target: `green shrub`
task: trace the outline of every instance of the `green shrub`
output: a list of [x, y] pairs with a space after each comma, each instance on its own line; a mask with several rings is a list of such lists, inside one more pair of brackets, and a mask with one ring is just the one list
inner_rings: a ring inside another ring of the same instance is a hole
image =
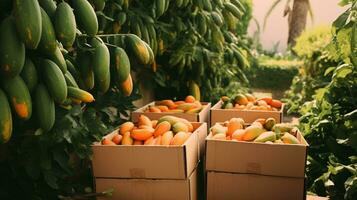
[[[300, 112], [303, 116], [300, 119], [300, 128], [309, 144], [306, 173], [307, 177], [306, 186], [308, 190], [321, 196], [327, 196], [333, 200], [339, 200], [343, 199], [348, 200], [357, 199], [357, 107], [357, 63], [355, 58], [357, 58], [356, 41], [357, 22], [354, 17], [351, 21], [350, 17], [357, 12], [357, 0], [340, 2], [343, 3], [351, 3], [350, 8], [337, 19], [334, 23], [335, 32], [329, 44], [321, 44], [320, 50], [316, 45], [313, 54], [305, 53], [307, 61], [319, 64], [310, 65], [308, 69], [315, 69], [315, 71], [306, 71], [296, 79], [295, 92], [307, 92], [306, 88], [310, 88], [312, 95], [308, 98], [313, 98], [313, 101], [307, 102], [301, 107]], [[324, 86], [317, 87], [323, 79], [327, 80]], [[307, 93], [300, 93], [305, 98], [309, 97]], [[315, 91], [310, 84], [313, 83], [315, 87]], [[319, 51], [321, 54], [314, 54]], [[291, 95], [295, 97], [298, 95]]]
[[285, 90], [289, 88], [291, 84], [293, 79], [298, 73], [298, 69], [302, 64], [302, 62], [295, 60], [282, 59], [278, 59], [267, 57], [263, 57], [258, 59], [257, 63], [254, 64], [249, 70], [247, 74], [249, 82], [251, 86], [257, 88], [270, 89]]
[[297, 113], [302, 105], [307, 101], [311, 101], [316, 90], [326, 86], [331, 79], [330, 75], [325, 75], [326, 70], [331, 67], [335, 67], [337, 63], [332, 55], [329, 50], [331, 48], [329, 44], [332, 38], [332, 29], [329, 27], [317, 27], [317, 28], [310, 30], [304, 32], [297, 40], [296, 45], [293, 50], [300, 58], [304, 60], [304, 64], [299, 73], [294, 79], [290, 89], [285, 95], [286, 107], [289, 113]]

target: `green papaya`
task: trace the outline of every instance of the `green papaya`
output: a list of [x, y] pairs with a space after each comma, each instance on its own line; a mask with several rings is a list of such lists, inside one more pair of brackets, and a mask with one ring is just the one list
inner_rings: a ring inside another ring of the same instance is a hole
[[123, 83], [128, 77], [130, 73], [130, 62], [129, 58], [124, 50], [125, 49], [123, 49], [119, 47], [115, 47], [111, 52], [111, 60], [112, 64], [111, 65], [113, 66], [114, 70], [118, 83]]
[[120, 24], [118, 25], [123, 25], [126, 21], [127, 17], [125, 12], [118, 12], [116, 15], [116, 19], [115, 20]]
[[60, 103], [62, 103], [67, 97], [67, 85], [64, 76], [61, 71], [57, 64], [52, 61], [47, 59], [43, 59], [41, 63], [41, 69], [43, 73], [43, 79], [48, 89], [48, 90], [55, 102]]
[[69, 86], [68, 89], [68, 96], [73, 99], [85, 102], [85, 103], [89, 103], [94, 101], [94, 97], [88, 92], [78, 88]]
[[71, 47], [73, 44], [75, 40], [76, 36], [76, 22], [74, 14], [72, 8], [65, 2], [61, 2], [58, 6], [55, 13], [54, 20], [55, 31], [56, 33], [57, 39], [61, 42], [64, 47]]
[[59, 47], [57, 47], [55, 51], [52, 53], [48, 55], [49, 60], [50, 59], [57, 64], [57, 65], [61, 70], [64, 73], [66, 73], [67, 69], [67, 65], [63, 55]]
[[25, 60], [25, 47], [18, 35], [16, 29], [13, 18], [12, 17], [8, 17], [2, 21], [0, 25], [0, 63], [0, 72], [6, 76], [14, 77], [20, 73], [23, 67]]
[[263, 143], [269, 141], [273, 142], [277, 139], [276, 137], [276, 133], [271, 131], [266, 132], [262, 133], [253, 141], [255, 142], [259, 142]]
[[13, 78], [5, 78], [1, 79], [2, 85], [2, 87], [6, 93], [10, 103], [13, 109], [17, 115], [20, 119], [27, 120], [31, 118], [32, 112], [32, 102], [31, 98], [30, 93], [22, 78], [20, 76], [16, 76]]
[[43, 131], [47, 132], [52, 129], [53, 126], [55, 122], [55, 105], [54, 101], [46, 88], [43, 84], [39, 84], [36, 88], [35, 93], [35, 97], [34, 97], [36, 113], [37, 121], [39, 126]]
[[21, 39], [25, 44], [28, 49], [36, 49], [40, 42], [42, 30], [42, 22], [40, 6], [37, 0], [14, 0], [14, 11], [13, 11], [15, 19], [15, 23], [17, 28], [17, 31]]
[[264, 126], [265, 129], [270, 131], [271, 130], [272, 130], [276, 123], [276, 120], [273, 118], [270, 118], [266, 119]]
[[294, 136], [289, 133], [285, 133], [281, 138], [281, 141], [282, 139], [283, 143], [288, 144], [300, 144], [300, 141]]
[[8, 101], [6, 96], [4, 92], [0, 89], [0, 111], [1, 109], [0, 116], [0, 144], [2, 144], [8, 142], [11, 137], [12, 133], [12, 125], [13, 127], [12, 120], [11, 109]]
[[71, 2], [74, 9], [74, 13], [76, 21], [79, 27], [79, 29], [90, 36], [94, 36], [97, 34], [98, 30], [98, 20], [95, 12], [93, 8], [90, 3], [86, 0], [75, 0]]
[[102, 11], [105, 7], [106, 1], [108, 0], [92, 0], [94, 7], [96, 11]]
[[91, 44], [94, 49], [92, 56], [92, 60], [93, 70], [95, 78], [96, 87], [100, 92], [104, 93], [109, 89], [110, 83], [110, 56], [109, 51], [107, 47], [103, 42], [96, 38], [93, 38]]
[[53, 53], [56, 51], [57, 45], [55, 31], [52, 23], [50, 18], [45, 11], [41, 8], [42, 24], [42, 32], [40, 42], [38, 46], [38, 47], [42, 52], [49, 53]]
[[38, 0], [38, 1], [40, 5], [45, 11], [50, 18], [52, 18], [54, 16], [57, 6], [56, 7], [56, 2], [53, 0]]
[[141, 40], [138, 36], [131, 34], [129, 34], [125, 37], [125, 41], [128, 48], [133, 55], [143, 64], [149, 64], [150, 62], [150, 54], [145, 44], [144, 44], [145, 42]]
[[33, 62], [30, 58], [26, 57], [25, 63], [20, 75], [26, 84], [30, 92], [32, 92], [35, 88], [38, 82], [38, 76], [36, 68]]
[[165, 1], [168, 1], [166, 0], [155, 0], [156, 10], [156, 16], [159, 17], [165, 12]]

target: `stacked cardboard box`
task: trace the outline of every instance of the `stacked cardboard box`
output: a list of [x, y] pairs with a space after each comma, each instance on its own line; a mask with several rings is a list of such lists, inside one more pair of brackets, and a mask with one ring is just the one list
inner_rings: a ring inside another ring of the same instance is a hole
[[211, 116], [210, 120], [211, 126], [219, 122], [223, 122], [230, 119], [234, 117], [239, 117], [243, 119], [247, 123], [251, 123], [255, 121], [256, 119], [261, 118], [274, 118], [278, 124], [279, 123], [282, 122], [283, 116], [283, 110], [284, 106], [283, 105], [279, 111], [272, 111], [252, 110], [247, 110], [227, 109], [222, 109], [223, 102], [221, 101], [220, 101], [214, 105], [211, 109]]
[[273, 144], [233, 141], [212, 140], [212, 133], [206, 138], [206, 161], [207, 183], [207, 200], [221, 199], [230, 200], [256, 200], [260, 199], [289, 200], [301, 200], [305, 198], [304, 182], [304, 178], [307, 150], [308, 145], [302, 135], [298, 133], [297, 137], [301, 144]]
[[[95, 179], [96, 191], [99, 192], [112, 188], [114, 189], [113, 195], [112, 199], [129, 200], [155, 200], [159, 199], [188, 200], [193, 200], [198, 199], [197, 195], [197, 167], [200, 161], [200, 143], [199, 139], [207, 135], [207, 123], [192, 123], [194, 127], [194, 131], [186, 142], [181, 146], [146, 146], [142, 145], [126, 146], [119, 145], [113, 146], [105, 146], [98, 143], [93, 144], [93, 172]], [[114, 133], [105, 136], [110, 139]]]

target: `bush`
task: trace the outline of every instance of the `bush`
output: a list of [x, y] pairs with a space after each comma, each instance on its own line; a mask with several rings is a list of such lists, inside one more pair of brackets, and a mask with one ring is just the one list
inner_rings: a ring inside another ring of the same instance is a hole
[[296, 60], [280, 59], [273, 58], [269, 57], [261, 57], [249, 70], [247, 74], [249, 82], [251, 86], [257, 88], [270, 89], [274, 89], [285, 90], [289, 88], [291, 84], [294, 77], [298, 74], [298, 70], [302, 63], [302, 62]]
[[326, 86], [331, 79], [330, 75], [325, 75], [326, 70], [331, 67], [335, 67], [337, 64], [332, 54], [330, 53], [329, 48], [331, 48], [329, 44], [332, 38], [332, 31], [331, 27], [318, 27], [312, 30], [306, 31], [297, 39], [296, 45], [293, 50], [300, 58], [304, 60], [304, 64], [299, 73], [294, 79], [290, 89], [285, 95], [286, 99], [286, 108], [288, 108], [288, 113], [297, 113], [302, 105], [307, 101], [311, 101], [316, 90]]
[[[338, 200], [343, 199], [348, 200], [357, 199], [357, 105], [356, 97], [357, 95], [357, 61], [356, 38], [357, 24], [356, 20], [349, 20], [349, 16], [357, 12], [356, 0], [340, 2], [348, 4], [351, 1], [350, 8], [337, 19], [334, 23], [334, 34], [329, 44], [321, 42], [320, 45], [313, 45], [315, 49], [310, 48], [311, 52], [303, 45], [299, 45], [306, 50], [301, 54], [306, 59], [306, 63], [313, 63], [296, 79], [295, 90], [291, 91], [290, 95], [296, 97], [296, 93], [300, 91], [304, 92], [309, 91], [310, 93], [300, 93], [304, 99], [313, 98], [313, 101], [304, 103], [299, 113], [303, 115], [300, 119], [300, 129], [305, 133], [305, 137], [310, 146], [309, 147], [306, 172], [307, 176], [306, 186], [308, 190], [321, 196], [327, 196], [333, 200]], [[311, 40], [305, 40], [305, 42], [312, 42], [318, 38], [311, 37]], [[329, 80], [325, 83], [321, 84], [321, 80]], [[314, 83], [313, 87], [307, 83]], [[308, 96], [312, 93], [315, 95]]]

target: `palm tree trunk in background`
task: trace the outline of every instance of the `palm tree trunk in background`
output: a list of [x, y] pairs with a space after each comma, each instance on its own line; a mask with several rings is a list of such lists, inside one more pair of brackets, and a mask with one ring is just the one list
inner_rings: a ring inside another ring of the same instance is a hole
[[294, 0], [293, 9], [292, 8], [291, 18], [289, 26], [289, 30], [288, 43], [291, 47], [295, 46], [295, 39], [302, 33], [306, 26], [308, 10], [309, 8], [309, 0]]

